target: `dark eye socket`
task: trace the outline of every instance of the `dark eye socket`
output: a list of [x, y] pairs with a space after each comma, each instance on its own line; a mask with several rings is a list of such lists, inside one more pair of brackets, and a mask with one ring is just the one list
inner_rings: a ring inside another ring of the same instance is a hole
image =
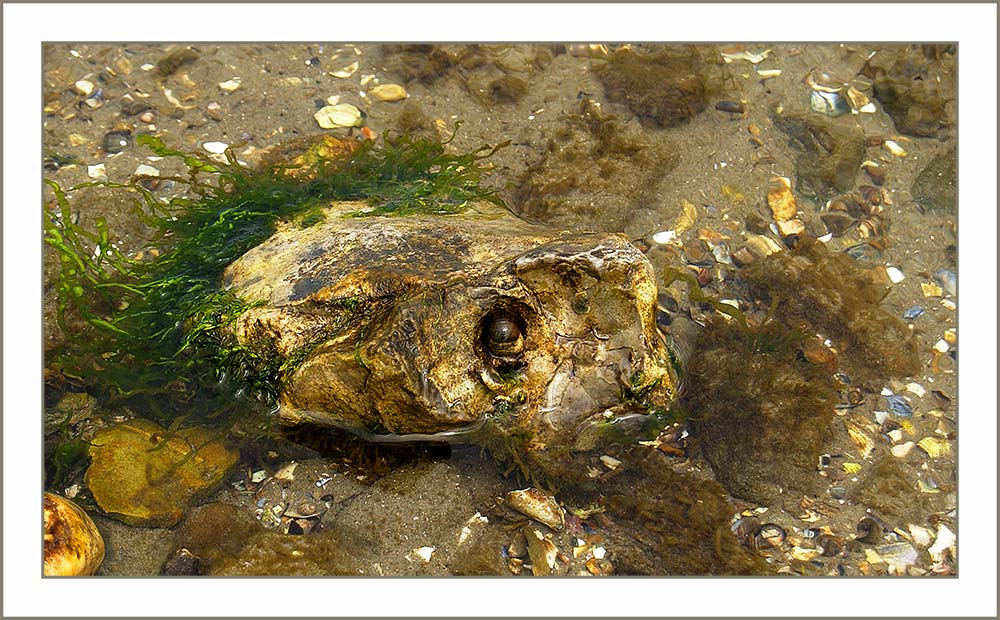
[[486, 317], [483, 324], [482, 339], [485, 350], [495, 361], [503, 364], [516, 363], [525, 348], [524, 325], [517, 317], [502, 311], [492, 313]]

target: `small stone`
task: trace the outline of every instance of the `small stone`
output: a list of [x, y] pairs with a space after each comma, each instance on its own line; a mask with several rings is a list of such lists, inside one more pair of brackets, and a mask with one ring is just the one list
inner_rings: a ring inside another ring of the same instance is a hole
[[339, 78], [346, 78], [351, 76], [357, 71], [359, 67], [359, 63], [356, 61], [349, 65], [338, 70], [330, 72], [329, 73], [331, 76]]
[[129, 131], [112, 131], [105, 135], [102, 142], [102, 147], [105, 152], [109, 154], [119, 153], [126, 149], [131, 143], [131, 136]]
[[82, 79], [75, 82], [74, 87], [77, 92], [81, 95], [88, 97], [94, 90], [95, 87], [92, 81]]
[[206, 107], [206, 115], [213, 120], [220, 121], [223, 117], [220, 104], [216, 102], [210, 102]]
[[71, 146], [76, 147], [86, 143], [88, 139], [82, 135], [77, 133], [73, 133], [68, 136], [68, 141]]
[[805, 229], [805, 225], [801, 220], [795, 219], [791, 219], [789, 220], [776, 222], [779, 233], [784, 237], [790, 235], [802, 233]]
[[127, 524], [146, 527], [170, 527], [177, 523], [190, 503], [222, 482], [229, 470], [239, 458], [239, 452], [227, 449], [218, 438], [217, 434], [205, 428], [195, 427], [167, 430], [148, 420], [135, 418], [126, 422], [103, 429], [96, 434], [88, 450], [91, 462], [85, 474], [85, 482], [98, 506], [110, 516]]
[[137, 176], [159, 176], [159, 170], [149, 165], [145, 164], [139, 164], [134, 173]]
[[612, 470], [617, 469], [621, 465], [621, 461], [615, 458], [608, 455], [602, 455], [600, 458], [601, 462], [609, 469]]
[[107, 180], [106, 168], [105, 164], [101, 163], [102, 164], [88, 165], [87, 169], [88, 177], [92, 179], [99, 180]]
[[676, 240], [677, 238], [676, 232], [673, 230], [667, 230], [655, 233], [652, 237], [652, 239], [655, 243], [663, 245], [664, 244], [668, 244]]
[[226, 92], [233, 92], [240, 88], [242, 80], [240, 77], [235, 77], [231, 79], [220, 83], [218, 85], [220, 89]]
[[907, 153], [898, 143], [892, 140], [887, 140], [883, 143], [883, 147], [893, 155], [897, 157], [906, 157]]
[[154, 114], [147, 111], [139, 116], [139, 120], [144, 123], [148, 124], [154, 122]]
[[940, 297], [943, 295], [943, 291], [941, 287], [936, 284], [927, 282], [924, 282], [920, 284], [924, 297]]
[[161, 570], [161, 574], [167, 576], [189, 576], [198, 575], [200, 571], [200, 559], [186, 548], [180, 548], [167, 561]]
[[387, 102], [398, 101], [406, 98], [407, 94], [405, 90], [402, 86], [395, 84], [382, 84], [374, 87], [368, 91], [368, 95], [375, 100]]
[[905, 277], [901, 270], [896, 267], [887, 267], [886, 272], [890, 280], [894, 285], [902, 281]]

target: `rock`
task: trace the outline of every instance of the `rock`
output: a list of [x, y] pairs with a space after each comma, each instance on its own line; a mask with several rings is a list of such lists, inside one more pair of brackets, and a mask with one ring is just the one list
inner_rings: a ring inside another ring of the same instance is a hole
[[95, 574], [103, 562], [105, 551], [104, 541], [97, 527], [84, 510], [68, 499], [51, 493], [45, 493], [43, 514], [44, 530], [44, 558], [43, 575], [48, 576], [74, 576]]
[[912, 198], [923, 212], [941, 212], [954, 215], [957, 207], [957, 177], [956, 152], [953, 147], [940, 153], [933, 158], [920, 173], [914, 181], [911, 191]]
[[154, 527], [169, 527], [177, 523], [193, 499], [220, 483], [238, 459], [238, 452], [230, 451], [218, 440], [215, 433], [199, 426], [169, 432], [150, 420], [134, 419], [97, 433], [88, 452], [92, 461], [85, 475], [85, 480], [97, 503], [106, 513], [127, 524]]
[[200, 559], [185, 548], [180, 548], [169, 558], [161, 571], [161, 575], [172, 576], [187, 576], [198, 575], [200, 572]]
[[608, 100], [624, 103], [640, 120], [662, 127], [671, 127], [684, 123], [707, 107], [708, 99], [713, 90], [706, 72], [708, 64], [702, 57], [711, 55], [709, 48], [674, 45], [657, 47], [663, 50], [653, 54], [639, 52], [632, 49], [621, 49], [612, 55], [603, 69], [598, 70], [598, 76], [604, 87]]
[[869, 61], [864, 70], [869, 75], [873, 75], [873, 90], [876, 97], [893, 120], [899, 133], [921, 136], [943, 136], [955, 123], [956, 72], [954, 51], [938, 46], [921, 49], [914, 45], [894, 53], [884, 51], [877, 54]]
[[823, 198], [829, 198], [838, 193], [846, 193], [854, 188], [856, 176], [866, 152], [863, 132], [849, 116], [836, 120], [809, 113], [774, 113], [772, 117], [774, 124], [787, 134], [793, 147], [803, 152], [796, 160], [796, 174], [799, 190]]

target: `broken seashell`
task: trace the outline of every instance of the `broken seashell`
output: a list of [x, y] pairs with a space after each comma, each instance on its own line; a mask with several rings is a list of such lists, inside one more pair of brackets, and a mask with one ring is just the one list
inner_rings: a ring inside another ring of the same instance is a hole
[[950, 454], [950, 444], [947, 440], [929, 436], [920, 440], [917, 445], [926, 452], [932, 459]]
[[776, 222], [780, 222], [790, 220], [795, 217], [797, 210], [797, 206], [795, 198], [791, 190], [791, 181], [786, 177], [780, 177], [776, 176], [771, 178], [769, 182], [771, 185], [768, 190], [767, 198], [768, 204], [771, 209], [773, 217]]
[[892, 447], [890, 451], [894, 456], [898, 458], [902, 458], [909, 454], [915, 444], [911, 440], [902, 444], [896, 445]]
[[565, 512], [558, 504], [554, 498], [533, 487], [512, 491], [506, 494], [506, 499], [510, 506], [525, 515], [542, 523], [556, 531], [562, 530], [565, 525]]
[[957, 540], [953, 532], [942, 523], [938, 529], [937, 535], [935, 543], [927, 550], [935, 562], [942, 562], [949, 551], [954, 558], [954, 547]]
[[314, 117], [321, 128], [327, 129], [355, 127], [363, 124], [363, 119], [360, 111], [356, 106], [346, 103], [341, 103], [334, 105], [329, 105], [322, 108], [315, 113]]
[[920, 547], [928, 547], [931, 543], [931, 532], [926, 528], [912, 524], [908, 524], [908, 529], [913, 542]]
[[536, 576], [550, 575], [555, 566], [555, 562], [557, 553], [557, 549], [553, 543], [542, 535], [538, 530], [530, 529], [525, 532], [525, 536], [527, 543], [527, 551], [532, 563], [532, 574]]
[[349, 77], [355, 73], [358, 69], [360, 64], [356, 61], [336, 71], [329, 72], [329, 75], [339, 78], [345, 78]]

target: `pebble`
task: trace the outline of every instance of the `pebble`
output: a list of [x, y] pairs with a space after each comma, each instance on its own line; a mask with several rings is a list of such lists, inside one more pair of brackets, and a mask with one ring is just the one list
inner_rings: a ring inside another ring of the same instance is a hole
[[907, 153], [898, 143], [892, 140], [887, 140], [883, 142], [883, 147], [893, 155], [897, 157], [906, 157]]
[[924, 282], [920, 284], [924, 297], [941, 297], [943, 292], [941, 287], [933, 283]]
[[106, 134], [103, 139], [102, 143], [102, 147], [105, 152], [110, 154], [119, 153], [129, 146], [131, 139], [130, 133], [126, 131], [114, 131]]
[[88, 177], [94, 179], [103, 180], [107, 178], [106, 169], [105, 164], [101, 163], [102, 164], [88, 165], [87, 170]]
[[356, 61], [349, 65], [338, 70], [330, 72], [329, 73], [331, 76], [339, 78], [346, 78], [351, 76], [357, 71], [359, 67], [359, 63]]
[[77, 80], [74, 85], [75, 90], [81, 95], [88, 97], [94, 90], [94, 84], [88, 80]]
[[405, 90], [402, 86], [395, 84], [383, 84], [374, 87], [368, 91], [368, 95], [375, 100], [387, 102], [398, 101], [406, 98], [407, 94]]
[[220, 89], [226, 92], [233, 92], [240, 88], [242, 79], [238, 77], [235, 77], [231, 79], [220, 83], [218, 85]]
[[910, 320], [915, 319], [919, 317], [925, 313], [925, 309], [919, 305], [915, 305], [905, 310], [903, 314], [903, 318]]
[[146, 164], [141, 164], [137, 166], [134, 174], [138, 176], [159, 176], [159, 170], [153, 167]]
[[144, 123], [152, 123], [154, 119], [154, 116], [152, 112], [145, 112], [139, 116], [139, 120]]
[[206, 107], [206, 115], [213, 120], [220, 121], [223, 117], [220, 104], [216, 102], [210, 102]]
[[656, 243], [662, 245], [670, 243], [675, 240], [676, 240], [677, 236], [675, 230], [668, 230], [662, 231], [656, 233], [652, 236], [652, 240]]
[[908, 418], [912, 417], [913, 413], [912, 409], [908, 402], [903, 397], [896, 395], [890, 395], [884, 397], [888, 403], [889, 409], [895, 417]]
[[901, 270], [896, 267], [887, 267], [886, 272], [890, 280], [894, 285], [902, 281], [905, 277]]

